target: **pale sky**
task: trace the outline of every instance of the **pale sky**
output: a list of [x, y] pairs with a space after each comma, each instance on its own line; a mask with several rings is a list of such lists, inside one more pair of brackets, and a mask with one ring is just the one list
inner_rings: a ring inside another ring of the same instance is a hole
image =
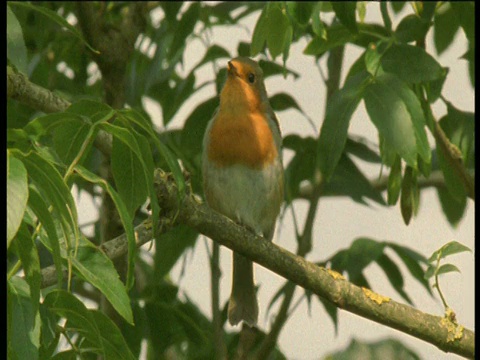
[[[315, 223], [313, 248], [307, 259], [311, 261], [323, 261], [338, 251], [347, 248], [357, 237], [368, 237], [380, 241], [386, 240], [406, 246], [427, 256], [447, 242], [456, 240], [474, 249], [474, 202], [468, 200], [466, 213], [456, 229], [452, 229], [442, 212], [436, 190], [422, 190], [420, 209], [417, 217], [412, 220], [409, 226], [404, 225], [398, 204], [389, 208], [370, 203], [369, 207], [360, 205], [345, 197], [321, 198]], [[319, 359], [332, 352], [344, 349], [352, 339], [372, 342], [389, 337], [400, 340], [424, 359], [458, 359], [462, 357], [444, 353], [429, 343], [339, 309], [338, 335], [335, 336], [333, 324], [320, 303], [313, 298], [310, 314], [305, 298], [289, 319], [280, 336], [279, 346], [288, 359], [310, 360]], [[292, 77], [276, 76], [265, 80], [269, 96], [286, 91], [293, 96], [304, 111], [319, 127], [324, 116], [325, 88], [313, 58], [301, 54], [307, 43], [304, 39], [291, 46], [287, 66], [302, 75], [296, 82]], [[433, 30], [429, 31], [427, 39], [427, 49], [442, 65], [450, 68], [442, 94], [460, 110], [474, 112], [474, 92], [468, 80], [467, 61], [457, 59], [467, 51], [467, 44], [463, 31], [459, 31], [452, 45], [438, 58], [433, 45]], [[462, 253], [448, 259], [463, 272], [443, 275], [440, 279], [441, 288], [449, 304], [456, 313], [459, 323], [474, 331], [474, 254]], [[210, 276], [205, 240], [211, 249], [211, 240], [200, 238], [193, 250], [186, 255], [184, 272], [181, 276], [183, 259], [178, 262], [171, 273], [172, 279], [179, 284], [181, 291], [188, 295], [207, 316], [211, 316], [210, 301]], [[279, 306], [274, 306], [267, 319], [264, 315], [272, 297], [284, 283], [284, 279], [256, 264], [256, 280], [259, 285], [259, 328], [267, 329]], [[237, 45], [242, 41], [249, 42], [260, 12], [256, 12], [242, 21], [243, 27], [215, 27], [209, 37], [211, 44], [223, 45], [235, 58]], [[426, 313], [442, 315], [444, 310], [438, 295], [433, 298], [411, 277], [394, 252], [389, 254], [401, 269], [405, 282], [405, 289], [418, 309]], [[312, 128], [298, 111], [290, 110], [277, 113], [284, 136], [288, 134], [314, 135]], [[380, 268], [374, 264], [367, 267], [366, 276], [374, 291], [400, 302], [404, 302], [391, 286]], [[377, 133], [361, 104], [353, 116], [348, 134], [360, 135], [377, 144]], [[296, 244], [290, 210], [278, 225], [273, 242], [295, 253]], [[173, 119], [169, 127], [180, 127], [196, 105], [215, 94], [213, 86], [208, 86], [187, 101]], [[228, 300], [231, 283], [231, 250], [222, 247], [220, 264], [223, 272], [221, 283], [221, 303]], [[193, 40], [187, 46], [184, 59], [186, 74], [205, 53], [205, 46], [198, 40]], [[354, 46], [348, 46], [345, 53], [343, 79], [351, 65], [364, 50]], [[378, 2], [367, 3], [366, 22], [381, 22]], [[96, 216], [85, 198], [79, 209], [80, 223]], [[371, 179], [378, 177], [380, 168], [353, 159]], [[303, 224], [307, 207], [305, 202], [297, 201], [294, 205], [299, 224]], [[205, 66], [197, 74], [197, 85], [213, 77], [212, 67]], [[149, 112], [161, 128], [161, 109], [148, 101]], [[445, 106], [438, 100], [434, 105], [434, 115], [439, 119], [445, 112]], [[412, 12], [408, 4], [396, 20], [391, 12], [394, 28], [404, 15]], [[297, 288], [293, 305], [304, 294], [303, 289]], [[292, 156], [284, 151], [284, 166]], [[324, 58], [321, 62], [322, 70], [327, 73]], [[429, 136], [430, 145], [434, 146], [433, 138]]]

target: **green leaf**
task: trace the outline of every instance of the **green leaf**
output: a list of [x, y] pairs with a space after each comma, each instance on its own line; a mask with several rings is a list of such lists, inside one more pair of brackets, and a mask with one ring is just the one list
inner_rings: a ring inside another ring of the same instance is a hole
[[341, 25], [333, 25], [327, 29], [325, 36], [317, 36], [312, 39], [307, 45], [303, 52], [306, 55], [313, 55], [319, 57], [328, 51], [336, 47], [345, 45], [347, 43], [351, 42], [355, 39], [356, 35], [348, 30], [347, 28]]
[[413, 305], [412, 301], [404, 289], [404, 284], [403, 277], [398, 267], [387, 254], [383, 254], [376, 261], [379, 266], [380, 266], [387, 277], [390, 283], [400, 296], [411, 305]]
[[325, 40], [326, 40], [327, 32], [323, 23], [320, 18], [320, 14], [322, 6], [322, 2], [317, 2], [313, 10], [311, 15], [312, 23], [312, 29], [315, 34], [319, 37]]
[[189, 152], [186, 155], [192, 156], [196, 154], [201, 154], [202, 151], [203, 137], [208, 123], [213, 117], [215, 110], [218, 106], [218, 97], [212, 97], [197, 106], [186, 119], [181, 135], [181, 140], [182, 148]]
[[25, 132], [27, 133], [30, 138], [39, 139], [43, 136], [48, 134], [57, 126], [63, 123], [78, 121], [82, 121], [78, 114], [74, 114], [63, 112], [58, 113], [54, 113], [38, 117], [29, 122], [24, 128]]
[[[145, 202], [148, 189], [150, 189], [150, 193], [154, 193], [153, 186], [153, 162], [150, 157], [150, 166], [147, 166], [145, 159], [147, 155], [143, 156], [139, 144], [146, 141], [144, 137], [138, 134], [139, 142], [137, 140], [133, 129], [107, 123], [101, 125], [102, 128], [113, 135], [112, 158], [112, 170], [119, 194], [123, 199], [131, 218], [138, 207]], [[147, 146], [147, 154], [151, 153]]]
[[376, 151], [372, 149], [371, 145], [369, 145], [367, 140], [363, 138], [351, 136], [347, 138], [346, 144], [344, 149], [346, 153], [353, 155], [358, 158], [367, 162], [379, 164], [381, 163], [381, 159], [379, 155]]
[[[146, 200], [148, 193], [148, 187], [146, 179], [146, 171], [148, 170], [143, 168], [142, 160], [138, 158], [134, 151], [131, 150], [130, 147], [116, 137], [113, 137], [112, 146], [111, 167], [115, 182], [116, 187], [119, 194], [123, 200], [132, 219], [135, 212]], [[149, 169], [153, 175], [153, 169]]]
[[432, 264], [428, 266], [425, 272], [424, 277], [427, 281], [428, 280], [434, 276], [436, 271], [436, 267]]
[[370, 76], [364, 71], [353, 76], [347, 81], [342, 89], [336, 91], [327, 105], [325, 120], [322, 125], [318, 142], [317, 155], [317, 163], [323, 175], [327, 181], [331, 177], [344, 149], [347, 138], [347, 133], [350, 120], [361, 99], [366, 79]]
[[115, 111], [108, 105], [102, 102], [86, 99], [82, 99], [73, 103], [66, 109], [66, 113], [68, 113], [63, 115], [67, 117], [67, 114], [73, 114], [86, 118], [90, 119], [93, 124], [101, 120], [105, 121], [105, 117], [109, 118], [115, 116]]
[[366, 6], [367, 2], [365, 1], [358, 1], [356, 5], [356, 7], [358, 14], [359, 19], [359, 23], [363, 23], [365, 22], [366, 10]]
[[273, 110], [276, 111], [282, 111], [287, 110], [293, 108], [304, 114], [304, 113], [294, 98], [290, 95], [286, 93], [283, 92], [273, 95], [269, 100]]
[[447, 102], [447, 115], [438, 120], [440, 125], [451, 142], [458, 147], [462, 154], [462, 158], [464, 165], [468, 168], [474, 168], [474, 163], [475, 155], [474, 146], [475, 140], [474, 136], [475, 132], [475, 114], [471, 112], [466, 112], [456, 109], [452, 104]]
[[427, 92], [427, 99], [430, 104], [434, 103], [438, 98], [440, 98], [444, 83], [449, 72], [449, 68], [442, 68], [443, 71], [442, 75], [439, 79], [429, 82], [424, 85]]
[[392, 45], [384, 54], [381, 61], [382, 67], [385, 72], [393, 73], [403, 80], [408, 83], [416, 83], [432, 81], [440, 79], [443, 75], [444, 71], [440, 64], [430, 55], [422, 49], [418, 47], [404, 44], [399, 44], [397, 45]]
[[191, 228], [184, 225], [179, 225], [167, 233], [160, 236], [156, 241], [155, 262], [155, 278], [160, 279], [169, 273], [171, 269], [176, 263], [180, 256], [188, 249], [194, 246], [199, 233]]
[[356, 12], [356, 1], [344, 1], [340, 2], [336, 1], [332, 1], [331, 4], [335, 14], [342, 24], [346, 26], [351, 32], [356, 33], [358, 32], [358, 30], [355, 16]]
[[458, 200], [451, 195], [447, 189], [441, 188], [437, 188], [437, 191], [441, 206], [442, 210], [452, 227], [456, 228], [457, 227], [465, 212], [467, 201], [465, 196]]
[[[164, 125], [168, 125], [178, 111], [180, 107], [192, 94], [201, 88], [194, 89], [195, 81], [195, 75], [193, 71], [184, 78], [182, 78], [172, 75], [173, 79], [166, 79], [160, 82], [156, 82], [150, 89], [148, 95], [158, 100], [162, 106], [163, 114], [163, 121]], [[204, 86], [208, 83], [205, 83], [200, 86]]]
[[401, 170], [402, 170], [400, 157], [397, 155], [394, 163], [391, 169], [388, 179], [387, 199], [388, 205], [394, 205], [397, 203], [400, 193], [402, 182], [402, 177]]
[[367, 111], [372, 121], [379, 131], [384, 140], [384, 145], [396, 152], [413, 168], [417, 168], [417, 153], [427, 162], [430, 162], [431, 154], [425, 130], [425, 122], [422, 110], [419, 101], [406, 84], [400, 81], [394, 76], [388, 74], [384, 74], [377, 77], [365, 90], [364, 95], [364, 99]]
[[80, 151], [87, 153], [89, 150], [93, 141], [90, 142], [90, 146], [86, 149], [82, 149], [85, 143], [90, 140], [93, 140], [94, 134], [91, 130], [92, 128], [92, 124], [83, 118], [75, 117], [77, 118], [71, 118], [67, 117], [64, 121], [58, 122], [55, 126], [52, 132], [55, 149], [61, 160], [68, 165], [76, 158]]
[[127, 282], [126, 286], [129, 290], [133, 285], [134, 280], [133, 275], [136, 251], [137, 251], [132, 220], [124, 203], [118, 194], [108, 182], [83, 167], [79, 165], [75, 167], [75, 173], [77, 174], [87, 181], [100, 186], [104, 190], [108, 193], [114, 203], [119, 215], [126, 234], [128, 245], [128, 261]]
[[34, 187], [30, 186], [30, 194], [28, 204], [37, 217], [47, 235], [45, 238], [41, 236], [40, 238], [45, 246], [52, 254], [56, 270], [57, 280], [57, 285], [60, 289], [63, 281], [62, 260], [59, 236], [56, 229], [55, 221], [58, 222], [58, 217], [53, 215], [56, 213], [50, 213], [48, 206], [45, 202], [45, 197], [40, 195], [38, 191]]
[[28, 187], [27, 171], [21, 160], [18, 159], [7, 149], [7, 250], [9, 247], [11, 242], [15, 236], [21, 224], [26, 207], [29, 194]]
[[231, 56], [229, 52], [224, 48], [218, 45], [214, 44], [208, 48], [204, 56], [203, 57], [192, 70], [193, 71], [208, 63], [213, 63], [215, 60], [223, 58], [231, 58]]
[[23, 223], [19, 230], [17, 239], [14, 244], [14, 246], [21, 262], [25, 274], [25, 278], [30, 288], [30, 297], [34, 313], [37, 313], [40, 296], [40, 287], [41, 281], [40, 262], [36, 246], [28, 229], [25, 223]]
[[318, 299], [323, 306], [333, 323], [335, 331], [335, 335], [339, 334], [338, 333], [338, 308], [329, 301], [321, 297], [317, 296], [316, 298]]
[[283, 147], [294, 150], [296, 154], [285, 169], [285, 194], [287, 203], [289, 203], [299, 196], [299, 188], [302, 181], [307, 180], [311, 181], [315, 167], [315, 160], [316, 156], [315, 149], [316, 144], [314, 139], [310, 137], [303, 138], [295, 134], [286, 136], [283, 140]]
[[373, 342], [362, 342], [355, 339], [352, 339], [349, 344], [345, 349], [327, 355], [324, 359], [335, 360], [354, 359], [359, 358], [359, 354], [366, 354], [367, 359], [383, 359], [387, 358], [390, 360], [402, 360], [406, 359], [413, 360], [420, 360], [420, 357], [412, 350], [403, 343], [394, 339], [385, 339]]
[[[118, 327], [110, 318], [100, 311], [94, 310], [90, 310], [93, 318], [102, 336], [102, 343], [105, 355], [104, 359], [119, 359], [132, 360], [136, 359], [131, 352], [124, 337]], [[90, 349], [90, 346], [87, 341], [85, 344], [82, 344], [84, 348]]]
[[[275, 303], [276, 303], [282, 298], [280, 297], [284, 297], [286, 290], [288, 286], [288, 282], [285, 282], [279, 289], [271, 298], [268, 305], [266, 312], [266, 315], [267, 317], [270, 312], [270, 311]], [[307, 298], [308, 300], [309, 296], [306, 289], [305, 291], [305, 295]]]
[[181, 51], [185, 48], [186, 44], [186, 40], [188, 36], [193, 34], [194, 28], [199, 18], [200, 12], [200, 3], [191, 2], [188, 8], [182, 15], [180, 19], [176, 25], [176, 27], [171, 45], [168, 51], [169, 59], [173, 59], [177, 54], [177, 52]]
[[299, 25], [303, 26], [307, 25], [311, 17], [313, 9], [317, 5], [313, 2], [287, 2], [287, 8], [289, 12]]
[[86, 45], [89, 49], [95, 53], [99, 54], [99, 52], [93, 48], [86, 42], [81, 34], [78, 29], [68, 23], [65, 19], [55, 12], [45, 7], [32, 4], [27, 2], [23, 2], [9, 1], [9, 6], [16, 6], [25, 8], [31, 10], [35, 11], [44, 15], [62, 27], [65, 28]]
[[466, 196], [466, 192], [462, 182], [458, 176], [457, 172], [453, 168], [449, 161], [445, 158], [441, 145], [437, 144], [436, 153], [439, 167], [442, 171], [444, 177], [445, 185], [450, 194], [457, 202], [461, 202]]
[[7, 281], [7, 340], [9, 351], [9, 358], [26, 359], [30, 359], [34, 360], [39, 358], [38, 351], [40, 344], [40, 331], [41, 323], [37, 304], [35, 312], [31, 297], [29, 287], [26, 281], [16, 275]]
[[475, 87], [475, 47], [474, 43], [470, 42], [469, 45], [467, 52], [460, 58], [467, 60], [468, 62], [468, 67], [470, 83], [473, 88]]
[[407, 2], [405, 1], [391, 1], [393, 2], [389, 2], [390, 6], [391, 6], [393, 11], [397, 14], [402, 11]]
[[413, 250], [406, 247], [400, 246], [394, 243], [387, 242], [384, 244], [394, 250], [406, 266], [410, 273], [427, 291], [431, 296], [432, 294], [431, 288], [428, 282], [424, 277], [425, 273], [419, 263], [427, 264], [427, 260], [424, 256], [418, 253]]
[[392, 25], [390, 17], [388, 12], [387, 3], [385, 2], [381, 2], [380, 4], [380, 8], [383, 21], [386, 29], [388, 29], [390, 32], [392, 29]]
[[43, 197], [48, 199], [49, 204], [59, 217], [63, 233], [70, 247], [74, 247], [79, 237], [78, 222], [78, 216], [75, 203], [69, 188], [56, 168], [49, 162], [35, 152], [31, 152], [26, 155], [19, 152], [16, 152], [23, 162], [31, 179], [41, 192]]
[[265, 79], [272, 76], [279, 75], [284, 75], [286, 71], [287, 75], [291, 75], [295, 78], [293, 79], [297, 79], [300, 77], [299, 73], [287, 68], [272, 61], [260, 60], [259, 59], [259, 64], [262, 69], [264, 79]]
[[430, 28], [429, 22], [424, 19], [419, 17], [415, 14], [411, 14], [406, 16], [401, 20], [396, 29], [394, 35], [397, 40], [402, 43], [407, 43], [424, 39], [426, 35]]
[[460, 273], [460, 270], [455, 265], [451, 264], [444, 264], [440, 266], [436, 272], [437, 275], [439, 275], [451, 272], [456, 272]]
[[361, 54], [350, 67], [345, 78], [345, 82], [355, 75], [362, 71], [366, 71], [365, 56], [366, 51], [365, 51], [361, 53]]
[[[475, 151], [474, 150], [474, 136], [475, 122], [473, 113], [460, 111], [447, 102], [447, 108], [448, 112], [446, 116], [439, 120], [439, 124], [444, 131], [446, 136], [450, 139], [451, 143], [457, 147], [461, 151], [462, 159], [457, 161], [462, 161], [463, 165], [468, 168], [474, 168]], [[445, 157], [442, 149], [442, 145], [437, 145], [437, 157], [439, 166], [443, 173], [446, 186], [451, 195], [455, 198], [457, 202], [462, 202], [464, 197], [466, 196], [465, 189], [456, 172], [450, 163]]]
[[267, 16], [267, 10], [268, 6], [265, 5], [258, 19], [253, 32], [250, 48], [250, 54], [252, 57], [255, 56], [263, 50], [266, 41], [266, 37], [269, 30]]
[[134, 358], [118, 328], [111, 320], [99, 311], [87, 309], [84, 304], [73, 295], [63, 290], [56, 290], [49, 293], [44, 300], [44, 304], [53, 312], [67, 319], [65, 327], [69, 331], [74, 331], [87, 341], [80, 343], [84, 350], [101, 355], [106, 359], [124, 359], [133, 360]]
[[57, 289], [48, 293], [43, 302], [43, 305], [53, 313], [57, 314], [58, 316], [66, 318], [70, 325], [76, 324], [77, 328], [76, 330], [92, 342], [100, 340], [102, 336], [90, 312], [83, 303], [72, 294], [64, 290]]
[[328, 196], [348, 196], [358, 203], [366, 205], [365, 198], [371, 199], [381, 205], [386, 205], [385, 201], [379, 191], [372, 186], [369, 179], [364, 175], [350, 158], [343, 153], [329, 182], [325, 183], [323, 189], [323, 195]]
[[57, 348], [61, 336], [60, 332], [56, 331], [56, 327], [59, 319], [56, 315], [51, 313], [42, 302], [39, 308], [40, 309], [41, 329], [41, 334], [39, 354], [39, 359], [53, 359], [53, 355]]
[[428, 1], [422, 3], [423, 7], [421, 14], [422, 19], [427, 20], [425, 21], [430, 21], [433, 16], [434, 15], [437, 4], [437, 1]]
[[436, 259], [441, 259], [451, 255], [459, 253], [468, 251], [472, 252], [472, 250], [466, 246], [456, 241], [452, 241], [442, 246], [439, 250], [435, 251], [432, 255], [428, 260], [428, 262], [432, 262], [438, 260]]
[[28, 74], [28, 68], [27, 48], [26, 48], [22, 29], [20, 23], [11, 9], [7, 4], [7, 59], [21, 72], [26, 75]]
[[[182, 171], [179, 164], [165, 144], [160, 141], [157, 135], [152, 129], [151, 125], [147, 125], [145, 120], [141, 114], [132, 109], [127, 110], [122, 110], [118, 111], [118, 113], [128, 118], [128, 120], [138, 126], [149, 135], [149, 138], [153, 143], [158, 151], [161, 155], [165, 161], [169, 169], [172, 173], [174, 177], [179, 190], [179, 196], [183, 196], [185, 193], [185, 182]], [[154, 192], [150, 191], [151, 200], [152, 202], [152, 198], [156, 198], [156, 196], [152, 196]], [[153, 180], [153, 173], [152, 176], [152, 182]], [[144, 158], [148, 161], [148, 158]], [[152, 214], [155, 215], [155, 212]], [[150, 180], [150, 174], [149, 177]], [[155, 219], [154, 222], [155, 225]]]
[[380, 65], [381, 57], [384, 55], [378, 51], [378, 44], [373, 43], [368, 46], [368, 47], [365, 52], [364, 58], [365, 64], [365, 68], [371, 75], [376, 76], [381, 67]]
[[404, 176], [402, 181], [402, 185], [400, 202], [400, 206], [403, 219], [405, 224], [408, 225], [412, 217], [413, 213], [414, 204], [413, 195], [413, 170], [409, 165], [405, 169]]
[[345, 271], [349, 274], [349, 280], [355, 283], [362, 278], [362, 273], [367, 266], [372, 262], [377, 261], [380, 256], [382, 256], [385, 245], [381, 242], [378, 242], [372, 239], [366, 238], [356, 238], [348, 250], [342, 250], [336, 253], [330, 260], [332, 269], [340, 272]]
[[457, 13], [458, 18], [461, 26], [466, 36], [470, 43], [475, 43], [475, 2], [471, 1], [466, 1], [464, 2], [451, 2], [451, 5]]
[[288, 30], [291, 26], [289, 19], [285, 13], [284, 9], [282, 9], [277, 5], [271, 2], [272, 6], [268, 6], [267, 20], [267, 24], [268, 30], [266, 36], [266, 41], [271, 57], [274, 59], [283, 52], [288, 44]]
[[460, 24], [457, 13], [453, 8], [450, 2], [445, 2], [436, 10], [434, 18], [434, 31], [433, 35], [434, 43], [437, 54], [440, 55], [451, 45], [460, 26]]
[[133, 316], [130, 304], [130, 300], [124, 285], [121, 281], [117, 272], [111, 260], [106, 255], [87, 240], [83, 238], [82, 245], [78, 247], [77, 256], [72, 259], [72, 263], [75, 273], [95, 287], [106, 297], [113, 307], [128, 323], [133, 324]]

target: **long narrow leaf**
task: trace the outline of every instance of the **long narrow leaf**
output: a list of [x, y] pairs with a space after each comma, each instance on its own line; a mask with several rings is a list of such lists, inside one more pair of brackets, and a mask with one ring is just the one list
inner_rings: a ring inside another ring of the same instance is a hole
[[140, 127], [149, 134], [151, 139], [166, 162], [176, 181], [179, 191], [181, 198], [185, 192], [185, 183], [182, 171], [178, 163], [167, 147], [159, 140], [157, 135], [150, 126], [147, 125], [139, 113], [133, 110], [129, 110], [128, 112], [124, 111], [119, 111], [119, 113], [125, 115], [129, 120], [133, 122]]
[[60, 174], [52, 164], [37, 153], [31, 152], [26, 155], [18, 151], [18, 156], [22, 159], [30, 177], [42, 193], [43, 197], [47, 198], [52, 207], [53, 211], [57, 211], [65, 238], [68, 247], [73, 247], [77, 245], [79, 237], [78, 220], [78, 216], [75, 203], [68, 187]]
[[28, 184], [27, 171], [21, 160], [14, 157], [10, 151], [7, 151], [7, 249], [18, 230], [23, 218], [27, 203], [28, 197]]
[[58, 287], [61, 288], [63, 279], [61, 250], [60, 245], [59, 238], [54, 221], [53, 214], [48, 209], [48, 205], [45, 204], [44, 199], [34, 187], [30, 187], [30, 194], [28, 206], [29, 206], [38, 218], [48, 236], [48, 243], [43, 243], [52, 253], [53, 258], [56, 270]]
[[9, 351], [9, 357], [20, 359], [38, 359], [38, 350], [40, 343], [40, 330], [41, 324], [38, 309], [35, 313], [31, 300], [29, 288], [27, 282], [18, 276], [13, 276], [7, 283], [7, 306], [8, 312], [7, 331], [7, 335]]
[[79, 247], [76, 257], [72, 259], [72, 264], [77, 273], [87, 281], [100, 290], [105, 296], [115, 309], [128, 323], [133, 324], [133, 316], [129, 298], [125, 287], [121, 281], [117, 272], [111, 260], [103, 253], [85, 239], [83, 239], [82, 246]]
[[127, 282], [126, 286], [129, 290], [133, 285], [134, 278], [133, 280], [134, 263], [136, 252], [136, 246], [134, 232], [133, 223], [125, 204], [118, 194], [108, 182], [78, 164], [74, 170], [79, 175], [86, 180], [103, 188], [109, 195], [113, 201], [116, 207], [126, 234], [129, 252], [128, 257], [128, 261]]
[[40, 297], [40, 286], [41, 282], [40, 261], [36, 247], [31, 235], [28, 230], [24, 222], [19, 231], [18, 236], [14, 244], [18, 255], [22, 263], [22, 266], [25, 274], [25, 278], [30, 288], [30, 300], [31, 298], [34, 313], [38, 312], [38, 305]]

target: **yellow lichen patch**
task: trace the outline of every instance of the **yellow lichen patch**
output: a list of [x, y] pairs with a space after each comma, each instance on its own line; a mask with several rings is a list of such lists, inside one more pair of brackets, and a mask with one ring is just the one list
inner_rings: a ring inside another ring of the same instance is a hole
[[463, 334], [464, 327], [456, 322], [455, 319], [455, 313], [449, 308], [448, 307], [445, 313], [445, 317], [441, 319], [441, 323], [447, 330], [447, 342], [452, 342], [454, 341], [462, 338]]
[[345, 280], [345, 277], [339, 273], [335, 271], [330, 269], [326, 269], [330, 276], [332, 276], [335, 280], [342, 279], [340, 280]]
[[380, 305], [381, 304], [384, 302], [389, 302], [390, 300], [390, 298], [385, 296], [383, 296], [374, 292], [369, 289], [362, 287], [362, 289], [365, 295], [369, 298], [375, 302]]

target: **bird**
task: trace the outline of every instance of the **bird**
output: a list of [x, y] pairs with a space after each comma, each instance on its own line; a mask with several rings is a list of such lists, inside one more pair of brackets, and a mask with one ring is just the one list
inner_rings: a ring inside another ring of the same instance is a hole
[[[219, 105], [207, 126], [203, 140], [202, 167], [204, 193], [208, 206], [272, 242], [276, 223], [283, 201], [284, 187], [284, 172], [281, 153], [282, 139], [279, 122], [270, 104], [265, 87], [262, 69], [257, 62], [247, 57], [236, 57], [227, 62], [227, 78], [221, 91]], [[258, 318], [258, 305], [255, 288], [253, 262], [240, 254], [233, 251], [233, 265], [232, 288], [228, 306], [228, 320], [231, 325], [237, 325], [242, 321], [250, 327], [256, 327]]]

